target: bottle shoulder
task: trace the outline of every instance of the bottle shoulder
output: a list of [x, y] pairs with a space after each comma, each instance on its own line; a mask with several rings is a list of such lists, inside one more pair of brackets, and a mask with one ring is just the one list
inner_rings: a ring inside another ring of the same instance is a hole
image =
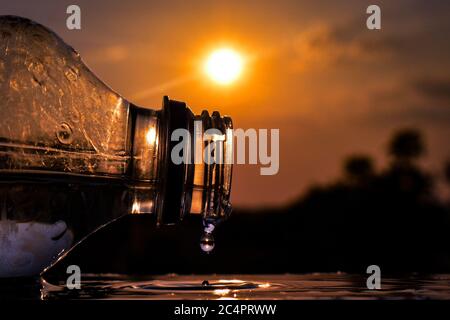
[[0, 16], [0, 53], [0, 98], [2, 102], [1, 110], [3, 115], [0, 119], [0, 149], [7, 156], [12, 149], [18, 158], [21, 154], [28, 154], [24, 159], [10, 158], [10, 162], [19, 169], [26, 165], [26, 161], [31, 162], [30, 166], [35, 167], [44, 162], [46, 167], [64, 158], [67, 164], [67, 158], [71, 159], [69, 171], [81, 171], [76, 168], [84, 169], [117, 166], [117, 162], [124, 164], [128, 151], [127, 133], [128, 129], [130, 103], [115, 92], [104, 83], [86, 66], [77, 52], [54, 33], [45, 27], [28, 19], [10, 16]]

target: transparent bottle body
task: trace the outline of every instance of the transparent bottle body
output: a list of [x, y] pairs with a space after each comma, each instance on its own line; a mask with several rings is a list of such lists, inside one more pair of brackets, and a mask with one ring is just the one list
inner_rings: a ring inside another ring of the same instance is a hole
[[44, 27], [29, 20], [13, 17], [0, 17], [0, 131], [0, 276], [18, 276], [38, 273], [54, 258], [96, 229], [127, 213], [153, 213], [157, 181], [158, 115], [156, 111], [135, 107], [100, 81], [85, 65], [78, 54], [55, 34]]

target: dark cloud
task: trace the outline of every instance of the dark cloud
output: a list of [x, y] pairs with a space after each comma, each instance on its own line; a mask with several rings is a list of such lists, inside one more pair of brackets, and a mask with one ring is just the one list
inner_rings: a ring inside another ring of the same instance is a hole
[[450, 77], [445, 78], [433, 77], [424, 77], [426, 78], [419, 79], [413, 82], [412, 84], [412, 88], [422, 95], [427, 98], [435, 99], [443, 101], [450, 105]]
[[443, 108], [437, 105], [420, 105], [418, 106], [408, 106], [403, 108], [389, 109], [384, 108], [375, 111], [370, 114], [363, 115], [358, 121], [365, 126], [374, 127], [385, 127], [402, 126], [412, 124], [416, 125], [420, 127], [424, 125], [431, 125], [435, 128], [447, 128], [450, 124], [450, 108]]

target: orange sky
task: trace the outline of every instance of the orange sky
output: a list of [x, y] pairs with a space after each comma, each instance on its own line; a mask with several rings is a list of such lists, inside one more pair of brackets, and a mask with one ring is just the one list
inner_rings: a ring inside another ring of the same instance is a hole
[[[382, 31], [369, 31], [365, 26], [365, 9], [373, 1], [160, 1], [26, 1], [20, 0], [0, 3], [0, 14], [14, 14], [28, 17], [49, 27], [80, 52], [85, 62], [100, 78], [133, 103], [159, 109], [163, 95], [187, 102], [195, 112], [216, 109], [232, 117], [237, 128], [279, 128], [281, 140], [280, 171], [276, 176], [259, 176], [259, 167], [236, 166], [233, 183], [233, 201], [237, 206], [278, 205], [292, 200], [313, 183], [323, 183], [338, 177], [344, 157], [357, 153], [368, 153], [374, 156], [378, 169], [387, 162], [384, 155], [388, 138], [397, 127], [412, 126], [421, 129], [428, 144], [428, 152], [423, 165], [439, 174], [444, 160], [450, 158], [450, 147], [447, 141], [450, 136], [450, 40], [450, 5], [440, 1], [377, 1], [382, 10]], [[202, 63], [211, 50], [224, 45], [233, 47], [251, 58], [240, 80], [229, 87], [218, 86], [199, 73]], [[68, 31], [65, 26], [65, 7], [75, 3], [81, 6], [82, 14], [82, 31]]]

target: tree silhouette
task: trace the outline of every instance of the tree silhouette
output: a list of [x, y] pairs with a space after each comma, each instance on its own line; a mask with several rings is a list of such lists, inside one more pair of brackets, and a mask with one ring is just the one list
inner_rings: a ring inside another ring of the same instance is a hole
[[348, 158], [344, 163], [344, 172], [349, 181], [353, 183], [360, 184], [365, 182], [369, 179], [374, 176], [373, 160], [369, 156], [363, 155], [356, 155]]
[[402, 129], [395, 134], [389, 144], [389, 154], [393, 157], [396, 164], [410, 164], [413, 160], [418, 158], [425, 152], [425, 148], [423, 140], [421, 135], [419, 131], [415, 129]]
[[444, 171], [445, 175], [445, 178], [448, 184], [450, 185], [450, 161], [449, 159], [445, 165], [445, 169], [444, 167], [445, 173]]
[[415, 129], [407, 128], [398, 131], [394, 134], [389, 144], [389, 154], [393, 159], [393, 165], [384, 174], [382, 178], [385, 185], [385, 190], [390, 193], [393, 200], [403, 203], [415, 204], [422, 201], [430, 196], [432, 191], [432, 184], [431, 177], [413, 162], [425, 152], [425, 145], [420, 131]]

